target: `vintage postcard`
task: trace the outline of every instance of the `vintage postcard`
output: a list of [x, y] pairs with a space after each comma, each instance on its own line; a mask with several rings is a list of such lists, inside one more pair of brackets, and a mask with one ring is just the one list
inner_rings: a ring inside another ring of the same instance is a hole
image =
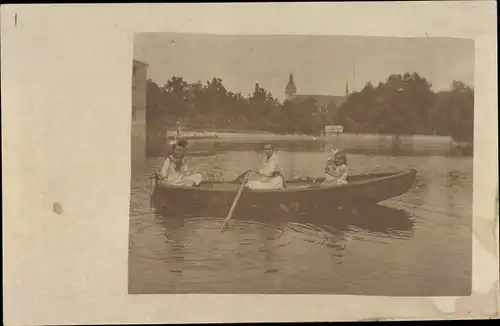
[[[138, 33], [134, 38], [132, 129], [132, 165], [129, 274], [129, 294], [165, 293], [341, 294], [401, 296], [469, 296], [472, 284], [472, 235], [474, 100], [474, 41], [468, 39], [297, 35], [229, 35]], [[229, 221], [227, 234], [219, 234], [226, 217]]]
[[7, 169], [3, 181], [12, 187], [4, 198], [4, 260], [4, 305], [9, 324], [225, 322], [494, 318], [498, 316], [498, 177], [497, 146], [496, 21], [491, 3], [410, 3], [291, 4], [231, 4], [96, 6], [9, 6], [2, 9], [2, 120], [7, 129], [2, 145]]

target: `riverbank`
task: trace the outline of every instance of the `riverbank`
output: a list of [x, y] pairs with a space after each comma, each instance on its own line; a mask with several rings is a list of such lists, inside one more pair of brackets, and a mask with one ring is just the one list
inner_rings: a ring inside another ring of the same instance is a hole
[[[295, 143], [300, 148], [308, 147], [312, 150], [324, 150], [330, 148], [340, 148], [352, 153], [381, 153], [399, 155], [461, 155], [470, 156], [474, 153], [472, 146], [466, 146], [462, 143], [455, 143], [451, 137], [427, 135], [403, 135], [361, 134], [346, 133], [330, 134], [319, 137], [296, 134], [276, 134], [268, 132], [256, 132], [242, 131], [238, 132], [220, 131], [191, 131], [182, 131], [183, 136], [190, 140], [192, 146], [222, 150], [237, 144], [244, 145], [246, 149], [257, 148], [267, 142], [273, 142], [278, 148], [283, 144]], [[171, 134], [168, 140], [158, 137], [148, 137], [148, 156], [163, 156], [168, 148], [168, 143], [175, 139]]]
[[[257, 131], [258, 132], [246, 131], [238, 131], [236, 132], [228, 130], [223, 131], [213, 131], [209, 132], [205, 131], [182, 131], [182, 136], [189, 140], [191, 139], [194, 140], [215, 139], [236, 141], [240, 140], [245, 141], [272, 140], [314, 140], [322, 138], [308, 135], [294, 134], [274, 134], [276, 133]], [[170, 134], [168, 137], [169, 140], [175, 140], [175, 134]]]
[[[215, 139], [222, 141], [228, 140], [236, 142], [239, 141], [277, 141], [281, 140], [285, 141], [296, 140], [320, 140], [348, 149], [357, 149], [377, 147], [381, 149], [422, 150], [426, 150], [433, 149], [447, 151], [472, 149], [472, 144], [464, 142], [455, 142], [450, 136], [420, 135], [403, 135], [381, 134], [362, 134], [348, 133], [328, 134], [324, 136], [315, 136], [299, 134], [277, 134], [269, 132], [235, 131], [226, 130], [216, 131], [199, 131], [189, 130], [181, 134], [188, 139], [197, 140]], [[172, 140], [176, 138], [172, 136], [168, 138]]]

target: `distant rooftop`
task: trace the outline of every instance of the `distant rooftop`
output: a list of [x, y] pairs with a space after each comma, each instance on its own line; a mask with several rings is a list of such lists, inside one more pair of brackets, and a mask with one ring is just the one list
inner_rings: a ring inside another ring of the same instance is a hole
[[326, 107], [329, 103], [333, 101], [338, 108], [345, 101], [346, 97], [346, 96], [325, 95], [305, 94], [298, 94], [292, 96], [292, 99], [296, 99], [305, 100], [309, 98], [313, 98], [320, 106], [322, 106]]
[[149, 66], [147, 63], [134, 59], [133, 58], [133, 62], [136, 64], [144, 66]]

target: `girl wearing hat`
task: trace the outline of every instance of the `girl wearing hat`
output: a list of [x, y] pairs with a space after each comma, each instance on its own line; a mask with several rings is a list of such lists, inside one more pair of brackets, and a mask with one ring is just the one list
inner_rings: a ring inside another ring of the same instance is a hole
[[202, 182], [202, 176], [198, 173], [191, 174], [188, 166], [184, 158], [185, 152], [188, 142], [186, 138], [181, 138], [171, 144], [172, 148], [172, 154], [167, 157], [160, 172], [162, 182], [164, 182], [172, 186], [182, 186], [186, 187], [197, 186]]
[[329, 157], [325, 169], [325, 180], [322, 185], [339, 185], [347, 183], [348, 169], [347, 164], [347, 160], [345, 152], [338, 150], [329, 150], [333, 153], [333, 157]]

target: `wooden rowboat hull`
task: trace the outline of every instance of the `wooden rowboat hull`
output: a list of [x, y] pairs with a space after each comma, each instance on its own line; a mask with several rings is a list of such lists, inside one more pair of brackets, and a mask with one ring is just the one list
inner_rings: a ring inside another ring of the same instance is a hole
[[[297, 179], [286, 181], [286, 189], [270, 190], [256, 190], [244, 189], [234, 215], [245, 214], [252, 212], [258, 213], [297, 212], [331, 212], [342, 207], [357, 207], [377, 203], [401, 195], [409, 190], [415, 183], [417, 172], [414, 168], [406, 171], [394, 173], [378, 173], [349, 176], [347, 184], [341, 185], [319, 186], [324, 179], [311, 179], [305, 180]], [[152, 196], [152, 201], [155, 209], [159, 213], [189, 216], [226, 216], [233, 202], [240, 185], [239, 180], [230, 182], [216, 181], [207, 181], [202, 183], [200, 187], [174, 187], [161, 184], [157, 185]]]

